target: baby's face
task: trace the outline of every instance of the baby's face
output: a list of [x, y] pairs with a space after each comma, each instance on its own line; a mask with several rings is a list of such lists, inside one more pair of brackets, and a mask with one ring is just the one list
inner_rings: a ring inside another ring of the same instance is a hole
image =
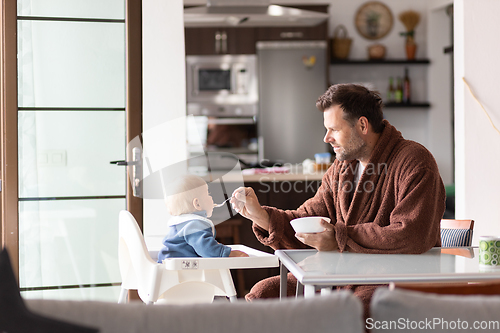
[[212, 196], [209, 194], [208, 189], [208, 185], [205, 185], [200, 188], [200, 193], [198, 197], [201, 207], [201, 208], [207, 212], [207, 217], [211, 217], [214, 208], [214, 204]]

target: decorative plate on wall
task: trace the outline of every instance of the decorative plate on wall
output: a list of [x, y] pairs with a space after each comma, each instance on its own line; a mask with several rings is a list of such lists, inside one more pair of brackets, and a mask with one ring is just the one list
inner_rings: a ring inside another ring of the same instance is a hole
[[355, 24], [358, 31], [365, 38], [372, 40], [377, 40], [387, 35], [393, 27], [393, 16], [391, 11], [384, 3], [377, 1], [371, 1], [362, 5], [358, 10], [355, 16]]

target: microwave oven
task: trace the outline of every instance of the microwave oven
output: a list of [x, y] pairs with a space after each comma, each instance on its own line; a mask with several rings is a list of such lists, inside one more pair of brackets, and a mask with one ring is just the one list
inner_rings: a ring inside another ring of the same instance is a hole
[[257, 115], [258, 103], [257, 62], [256, 55], [217, 55], [213, 56], [186, 56], [187, 109], [188, 114], [208, 116], [253, 116]]

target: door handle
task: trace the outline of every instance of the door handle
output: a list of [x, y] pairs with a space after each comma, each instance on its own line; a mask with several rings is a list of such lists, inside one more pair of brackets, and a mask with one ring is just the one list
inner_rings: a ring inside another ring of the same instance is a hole
[[131, 161], [119, 160], [117, 161], [110, 161], [110, 164], [116, 164], [118, 166], [123, 166], [136, 165], [139, 163], [137, 162]]
[[135, 146], [132, 150], [132, 161], [118, 160], [120, 161], [111, 161], [110, 164], [114, 164], [118, 166], [131, 166], [133, 170], [128, 170], [131, 174], [130, 178], [132, 183], [133, 195], [136, 197], [142, 197], [142, 186], [141, 188], [143, 175], [142, 168], [142, 153], [141, 148]]

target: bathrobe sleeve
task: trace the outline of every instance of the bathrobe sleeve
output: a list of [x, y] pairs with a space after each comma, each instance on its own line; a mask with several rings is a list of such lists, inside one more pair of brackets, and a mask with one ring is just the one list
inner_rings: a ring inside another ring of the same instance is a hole
[[273, 207], [263, 206], [270, 218], [270, 227], [269, 232], [261, 228], [257, 225], [253, 223], [253, 230], [258, 240], [263, 244], [271, 247], [274, 249], [290, 249], [311, 248], [298, 240], [295, 236], [295, 232], [291, 226], [290, 221], [296, 218], [311, 216], [321, 216], [328, 217], [334, 222], [336, 217], [332, 194], [332, 184], [331, 180], [334, 172], [334, 167], [331, 167], [323, 176], [321, 185], [316, 193], [313, 197], [306, 201], [296, 210], [283, 210]]

